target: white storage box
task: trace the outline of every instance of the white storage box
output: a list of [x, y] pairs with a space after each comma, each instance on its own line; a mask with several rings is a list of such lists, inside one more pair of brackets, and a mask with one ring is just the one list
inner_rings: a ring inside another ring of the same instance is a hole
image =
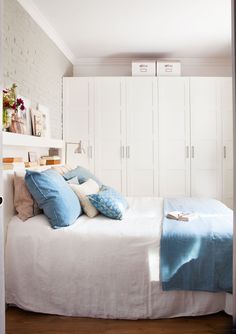
[[173, 61], [168, 62], [166, 61], [157, 61], [157, 76], [180, 76], [181, 74], [181, 63], [178, 61], [173, 62]]
[[156, 74], [156, 65], [155, 61], [133, 61], [132, 64], [132, 76], [155, 76]]

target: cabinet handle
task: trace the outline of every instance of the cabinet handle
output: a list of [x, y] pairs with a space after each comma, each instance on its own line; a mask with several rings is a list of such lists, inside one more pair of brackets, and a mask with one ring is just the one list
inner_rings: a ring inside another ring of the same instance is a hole
[[124, 146], [121, 146], [120, 149], [121, 159], [124, 159]]
[[186, 157], [188, 160], [189, 156], [189, 146], [186, 146]]
[[126, 146], [126, 158], [129, 159], [130, 157], [130, 146]]
[[130, 150], [129, 146], [126, 146], [126, 158], [129, 159], [130, 157]]
[[227, 157], [227, 150], [225, 145], [224, 147], [224, 159], [228, 158]]
[[191, 156], [194, 160], [195, 156], [195, 149], [193, 145], [191, 148]]

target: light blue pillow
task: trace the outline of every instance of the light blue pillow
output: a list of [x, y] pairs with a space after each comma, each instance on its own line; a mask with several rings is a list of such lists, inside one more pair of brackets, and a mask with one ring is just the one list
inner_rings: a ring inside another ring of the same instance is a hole
[[95, 194], [89, 195], [87, 196], [95, 208], [104, 215], [110, 218], [115, 219], [121, 220], [123, 217], [125, 211], [128, 207], [128, 204], [126, 200], [122, 195], [112, 188], [105, 186], [103, 186], [101, 191]]
[[75, 177], [77, 177], [80, 184], [85, 182], [89, 179], [93, 179], [99, 186], [100, 188], [102, 185], [102, 183], [97, 179], [95, 175], [93, 175], [90, 171], [83, 167], [79, 166], [74, 169], [64, 174], [63, 176], [67, 181]]
[[47, 170], [42, 172], [30, 171], [26, 170], [25, 180], [26, 184], [31, 194], [38, 204], [41, 209], [43, 209], [45, 215], [47, 216], [52, 227], [55, 229], [68, 226], [74, 223], [80, 215], [82, 211], [78, 198], [70, 187], [60, 174], [55, 171], [51, 170]]

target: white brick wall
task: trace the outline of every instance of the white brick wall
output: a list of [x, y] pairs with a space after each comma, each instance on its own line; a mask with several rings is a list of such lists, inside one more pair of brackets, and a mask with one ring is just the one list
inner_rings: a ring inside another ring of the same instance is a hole
[[4, 34], [3, 38], [4, 48], [4, 86], [9, 87], [14, 81], [17, 85], [19, 94], [30, 99], [32, 106], [35, 107], [39, 103], [49, 107], [50, 111], [51, 134], [53, 138], [62, 138], [62, 76], [73, 76], [73, 66], [52, 41], [41, 29], [24, 9], [20, 5], [16, 0], [4, 0]]

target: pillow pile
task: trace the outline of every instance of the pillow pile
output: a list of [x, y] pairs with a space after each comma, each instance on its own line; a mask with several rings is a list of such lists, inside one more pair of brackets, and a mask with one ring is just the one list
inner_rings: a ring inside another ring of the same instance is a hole
[[20, 219], [25, 220], [33, 216], [42, 212], [40, 208], [48, 218], [49, 222], [54, 229], [69, 226], [75, 222], [82, 212], [81, 206], [88, 217], [95, 217], [99, 212], [108, 217], [114, 219], [122, 219], [128, 204], [125, 198], [115, 190], [109, 187], [103, 186], [101, 182], [91, 173], [86, 169], [80, 166], [74, 169], [68, 171], [69, 167], [65, 166], [65, 168], [55, 168], [42, 171], [33, 171], [27, 170], [26, 173], [15, 173], [14, 180], [14, 203]]
[[[63, 175], [63, 177], [69, 182], [71, 187], [75, 192], [79, 198], [85, 213], [90, 217], [94, 217], [99, 212], [108, 217], [114, 219], [122, 219], [125, 211], [128, 207], [128, 203], [124, 197], [112, 188], [104, 186], [99, 179], [88, 170], [80, 166]], [[83, 185], [73, 185], [75, 177], [77, 178], [79, 183]], [[101, 191], [98, 189], [101, 188]]]
[[25, 181], [28, 188], [31, 194], [35, 199], [41, 209], [43, 209], [44, 213], [48, 218], [51, 225], [55, 229], [68, 226], [74, 223], [81, 213], [81, 207], [78, 198], [60, 174], [50, 169], [42, 172], [28, 171], [26, 172]]

